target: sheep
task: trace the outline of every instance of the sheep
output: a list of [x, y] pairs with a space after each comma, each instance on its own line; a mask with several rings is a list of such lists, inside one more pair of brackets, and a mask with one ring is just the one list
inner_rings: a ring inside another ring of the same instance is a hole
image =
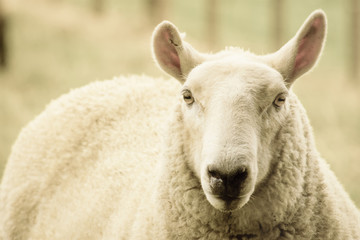
[[200, 53], [183, 40], [178, 30], [172, 23], [165, 21], [157, 26], [153, 34], [153, 55], [159, 67], [178, 81], [158, 79], [144, 76], [123, 77], [101, 82], [97, 82], [73, 91], [52, 102], [39, 116], [23, 129], [14, 145], [2, 180], [0, 196], [0, 239], [216, 239], [360, 239], [360, 213], [315, 147], [312, 130], [305, 111], [292, 89], [294, 81], [313, 67], [322, 51], [326, 34], [326, 18], [323, 10], [316, 10], [307, 18], [294, 37], [275, 53], [260, 56], [233, 47], [214, 54]]

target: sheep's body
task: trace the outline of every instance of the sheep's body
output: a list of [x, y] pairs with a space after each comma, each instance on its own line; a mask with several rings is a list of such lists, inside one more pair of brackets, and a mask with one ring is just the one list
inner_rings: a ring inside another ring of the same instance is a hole
[[325, 32], [325, 17], [321, 11], [311, 15], [295, 37], [274, 55], [258, 56], [235, 49], [231, 49], [212, 55], [201, 55], [181, 40], [176, 28], [167, 22], [159, 26], [154, 35], [154, 53], [161, 67], [184, 84], [182, 89], [183, 99], [179, 98], [180, 85], [174, 82], [143, 77], [132, 77], [94, 83], [65, 95], [48, 106], [46, 110], [24, 129], [15, 144], [3, 177], [0, 195], [0, 239], [208, 239], [257, 239], [261, 240], [284, 239], [360, 239], [360, 213], [325, 162], [316, 151], [311, 129], [305, 111], [290, 88], [294, 80], [313, 65], [321, 50]]
[[360, 239], [358, 212], [326, 164], [314, 150], [311, 132], [305, 113], [293, 95], [291, 100], [293, 110], [288, 123], [283, 129], [277, 145], [281, 153], [279, 162], [273, 167], [272, 174], [254, 194], [253, 199], [256, 205], [250, 202], [238, 213], [223, 213], [216, 210], [208, 203], [201, 189], [200, 184], [187, 165], [182, 152], [181, 118], [176, 110], [167, 143], [169, 147], [165, 154], [167, 158], [159, 169], [155, 164], [163, 157], [161, 153], [162, 143], [161, 133], [176, 101], [177, 83], [142, 77], [98, 82], [70, 93], [54, 102], [22, 132], [14, 148], [6, 170], [1, 191], [2, 239], [215, 239], [242, 239], [246, 237], [258, 236], [250, 239], [325, 239]]
[[[91, 84], [87, 87], [73, 91], [54, 102], [22, 132], [13, 148], [13, 153], [9, 160], [1, 186], [1, 206], [0, 217], [3, 239], [103, 239], [116, 239], [114, 235], [106, 235], [110, 233], [116, 233], [124, 239], [131, 231], [130, 223], [136, 216], [136, 207], [130, 205], [149, 200], [157, 177], [155, 166], [160, 157], [161, 145], [161, 137], [177, 93], [178, 82], [172, 81], [162, 81], [144, 77], [128, 78]], [[130, 198], [121, 200], [123, 194]]]

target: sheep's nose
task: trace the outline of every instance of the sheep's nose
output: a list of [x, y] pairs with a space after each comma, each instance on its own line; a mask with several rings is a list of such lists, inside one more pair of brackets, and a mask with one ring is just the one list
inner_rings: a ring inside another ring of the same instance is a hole
[[227, 200], [235, 198], [239, 196], [242, 186], [248, 176], [248, 172], [247, 168], [243, 166], [229, 173], [226, 173], [220, 170], [210, 166], [208, 169], [209, 180], [210, 182], [210, 186], [212, 193], [222, 199]]

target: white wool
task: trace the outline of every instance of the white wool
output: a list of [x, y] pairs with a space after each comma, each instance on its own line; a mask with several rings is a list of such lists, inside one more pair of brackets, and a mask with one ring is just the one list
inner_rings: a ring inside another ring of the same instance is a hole
[[[49, 104], [45, 110], [22, 130], [13, 147], [0, 187], [0, 239], [165, 239], [342, 239], [360, 239], [360, 213], [315, 147], [310, 125], [304, 109], [291, 89], [293, 82], [315, 64], [322, 50], [326, 29], [325, 14], [316, 10], [305, 22], [293, 39], [276, 53], [260, 57], [233, 47], [214, 55], [199, 53], [182, 40], [175, 26], [168, 22], [161, 23], [155, 30], [153, 40], [155, 58], [161, 68], [180, 81], [158, 79], [142, 76], [132, 76], [94, 83], [72, 91]], [[241, 180], [236, 180], [232, 190], [220, 190], [226, 175], [228, 183], [234, 174]]]

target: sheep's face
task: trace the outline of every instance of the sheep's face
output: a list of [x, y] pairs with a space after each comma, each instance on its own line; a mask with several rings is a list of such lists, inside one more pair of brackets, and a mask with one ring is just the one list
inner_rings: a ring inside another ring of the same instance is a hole
[[264, 64], [233, 58], [205, 62], [193, 69], [188, 76], [182, 90], [182, 108], [185, 136], [185, 150], [193, 170], [199, 178], [204, 192], [209, 202], [216, 208], [223, 211], [230, 211], [240, 208], [248, 202], [257, 185], [263, 180], [269, 169], [271, 157], [271, 142], [283, 121], [287, 106], [286, 99], [288, 92], [282, 77], [278, 72]]
[[322, 10], [317, 10], [310, 15], [293, 38], [275, 53], [263, 56], [258, 56], [235, 49], [227, 50], [214, 55], [202, 54], [195, 50], [191, 45], [184, 41], [176, 27], [169, 22], [165, 21], [156, 27], [153, 37], [153, 52], [155, 60], [163, 70], [183, 83], [182, 96], [182, 111], [184, 127], [184, 145], [185, 157], [189, 160], [189, 165], [200, 180], [204, 193], [211, 204], [216, 208], [222, 211], [232, 211], [240, 208], [247, 203], [259, 184], [265, 177], [268, 172], [275, 155], [274, 143], [276, 134], [284, 123], [289, 107], [288, 98], [288, 90], [296, 79], [314, 66], [322, 49], [326, 33], [326, 18]]

